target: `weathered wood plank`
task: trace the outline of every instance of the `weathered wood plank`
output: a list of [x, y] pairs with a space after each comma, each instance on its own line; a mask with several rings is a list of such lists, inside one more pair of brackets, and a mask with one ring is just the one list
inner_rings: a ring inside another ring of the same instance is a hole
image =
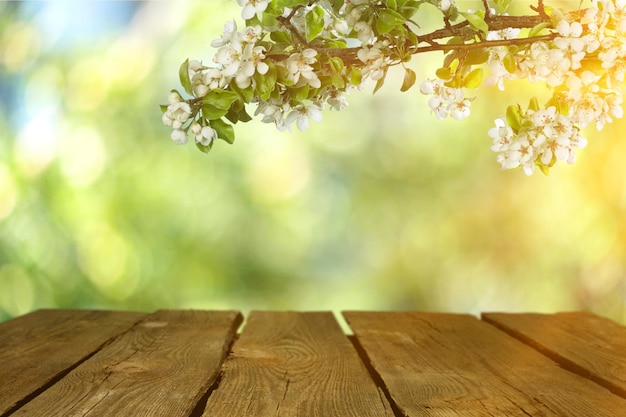
[[393, 417], [392, 412], [384, 396], [375, 385], [356, 352], [331, 313], [252, 312], [244, 329], [223, 367], [223, 374], [219, 385], [209, 399], [203, 417], [280, 416], [323, 417]]
[[0, 415], [6, 414], [42, 391], [98, 349], [109, 340], [130, 327], [142, 318], [145, 314], [121, 312], [65, 310], [39, 310], [0, 324]]
[[481, 318], [535, 348], [559, 363], [565, 368], [591, 379], [615, 393], [626, 398], [626, 328], [606, 318], [583, 312], [574, 313], [542, 314], [524, 314], [484, 313]]
[[447, 314], [345, 312], [344, 316], [388, 389], [399, 410], [407, 416], [508, 416], [614, 417], [626, 415], [626, 401], [593, 382], [560, 368], [555, 362], [517, 340], [472, 316]]
[[179, 417], [188, 417], [197, 403], [209, 389], [218, 375], [220, 366], [241, 320], [239, 312], [181, 311], [159, 311], [148, 316], [72, 371], [50, 388], [15, 412], [14, 416], [43, 417], [65, 417], [78, 416], [101, 417]]

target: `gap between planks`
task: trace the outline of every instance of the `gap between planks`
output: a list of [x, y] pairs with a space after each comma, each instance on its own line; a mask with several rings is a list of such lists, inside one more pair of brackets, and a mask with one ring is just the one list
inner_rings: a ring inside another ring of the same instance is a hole
[[[0, 348], [0, 358], [10, 361], [9, 368], [0, 370], [0, 378], [4, 372], [4, 396], [0, 400], [0, 417], [7, 417], [46, 391], [119, 337], [145, 316], [143, 313], [81, 310], [41, 309], [19, 317], [2, 324], [4, 342]], [[35, 360], [48, 354], [49, 349], [56, 350], [55, 361], [44, 367], [28, 365], [25, 360]], [[18, 384], [7, 382], [6, 378], [10, 379], [15, 377], [11, 372], [16, 372], [20, 375]], [[16, 358], [10, 359], [18, 350], [18, 345], [21, 352]], [[79, 338], [83, 342], [77, 347], [75, 343]], [[80, 335], [74, 331], [81, 331]]]
[[207, 401], [203, 416], [259, 415], [356, 416], [378, 416], [399, 417], [392, 409], [380, 386], [375, 381], [356, 349], [331, 312], [274, 312], [252, 311], [248, 317], [238, 341], [234, 343], [222, 367], [222, 379]]
[[[626, 399], [626, 342], [626, 331], [624, 327], [608, 319], [585, 312], [570, 312], [549, 314], [531, 313], [522, 314], [502, 313], [482, 313], [482, 320], [539, 352], [570, 372], [590, 380], [607, 389], [616, 395]], [[550, 332], [545, 330], [548, 323]]]

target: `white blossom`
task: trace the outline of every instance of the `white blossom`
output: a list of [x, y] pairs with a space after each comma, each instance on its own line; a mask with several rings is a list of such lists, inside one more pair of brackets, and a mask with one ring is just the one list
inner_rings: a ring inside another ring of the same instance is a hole
[[270, 101], [260, 101], [254, 115], [263, 114], [262, 122], [267, 123], [274, 123], [279, 131], [291, 130], [289, 125], [286, 124], [284, 115], [290, 110], [289, 104], [283, 102], [279, 99], [270, 98]]
[[337, 18], [333, 21], [332, 25], [332, 29], [336, 35], [343, 36], [348, 35], [350, 31], [350, 27], [345, 19], [341, 19]]
[[220, 38], [212, 41], [211, 44], [212, 47], [220, 47], [237, 40], [237, 26], [235, 20], [229, 21], [225, 23], [224, 27], [223, 34]]
[[454, 0], [439, 0], [437, 6], [441, 11], [446, 12], [453, 6], [455, 5]]
[[572, 37], [577, 38], [581, 36], [583, 31], [583, 28], [580, 22], [574, 21], [575, 22], [570, 22], [566, 20], [560, 20], [556, 26], [557, 32], [563, 37]]
[[507, 125], [505, 120], [503, 118], [499, 118], [495, 120], [495, 127], [491, 128], [488, 132], [488, 136], [493, 139], [493, 144], [491, 148], [494, 152], [499, 152], [507, 149], [512, 142], [513, 141], [514, 133], [511, 127]]
[[360, 21], [354, 25], [354, 30], [357, 32], [359, 41], [365, 45], [370, 44], [375, 42], [376, 38], [373, 29], [369, 23], [362, 21]]
[[261, 46], [254, 46], [252, 43], [246, 46], [243, 55], [243, 60], [235, 77], [237, 85], [241, 88], [248, 88], [251, 84], [253, 75], [257, 72], [261, 74], [266, 74], [270, 67], [264, 62], [265, 56], [265, 48]]
[[177, 144], [183, 145], [187, 143], [188, 139], [187, 138], [187, 134], [184, 130], [178, 129], [174, 129], [171, 134], [171, 139]]
[[205, 146], [210, 146], [214, 140], [217, 136], [217, 132], [209, 126], [202, 126], [197, 123], [191, 125], [190, 129], [195, 138], [195, 141]]
[[220, 69], [216, 68], [211, 68], [204, 72], [202, 77], [203, 83], [207, 86], [210, 91], [217, 88], [222, 88], [226, 86], [228, 80]]
[[168, 98], [168, 102], [172, 105], [183, 101], [183, 99], [177, 91], [173, 91], [169, 94]]
[[423, 94], [432, 96], [427, 103], [435, 116], [440, 119], [444, 119], [449, 116], [456, 120], [460, 120], [469, 116], [471, 102], [465, 97], [462, 89], [449, 87], [445, 86], [443, 80], [438, 79], [432, 80], [428, 79], [420, 85], [420, 90]]
[[163, 114], [162, 119], [163, 123], [167, 126], [172, 126], [174, 130], [181, 129], [184, 123], [191, 117], [192, 111], [191, 107], [188, 103], [183, 101], [179, 101], [169, 105], [165, 113]]
[[381, 50], [382, 44], [376, 44], [372, 46], [365, 46], [358, 50], [357, 55], [358, 59], [366, 65], [361, 70], [363, 78], [370, 78], [375, 81], [379, 80], [385, 75], [384, 71], [386, 64], [385, 54]]
[[305, 83], [315, 88], [319, 88], [321, 86], [321, 82], [311, 65], [317, 62], [316, 58], [317, 51], [313, 49], [306, 49], [300, 53], [292, 53], [287, 60], [285, 65], [289, 72], [289, 78], [294, 84], [298, 84], [302, 77]]
[[496, 85], [500, 91], [504, 91], [505, 87], [504, 83], [505, 81], [515, 79], [516, 75], [509, 72], [506, 68], [501, 57], [497, 53], [492, 51], [490, 54], [490, 57], [487, 63], [490, 71], [490, 76], [485, 80], [485, 85], [489, 86]]
[[224, 76], [229, 77], [234, 77], [241, 65], [242, 61], [242, 55], [243, 51], [241, 42], [233, 42], [221, 47], [217, 52], [214, 58], [214, 62], [222, 66]]
[[250, 43], [254, 44], [261, 39], [263, 33], [260, 25], [253, 26], [247, 26], [237, 40], [244, 43]]
[[249, 20], [256, 15], [256, 16], [260, 17], [261, 15], [266, 9], [269, 3], [269, 0], [237, 0], [238, 3], [243, 9], [241, 13], [241, 17], [245, 20]]
[[309, 105], [299, 105], [294, 108], [287, 116], [284, 122], [289, 125], [295, 121], [296, 125], [299, 130], [303, 131], [308, 129], [309, 125], [308, 118], [316, 122], [320, 122], [322, 120], [322, 116], [321, 109], [317, 105], [311, 104]]
[[331, 90], [327, 99], [327, 103], [334, 109], [339, 111], [346, 108], [348, 106], [348, 102], [346, 97], [346, 93], [343, 92], [336, 89]]

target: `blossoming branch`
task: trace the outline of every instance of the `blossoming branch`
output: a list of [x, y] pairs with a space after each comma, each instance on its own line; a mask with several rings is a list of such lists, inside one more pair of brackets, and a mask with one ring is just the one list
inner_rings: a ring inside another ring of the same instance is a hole
[[[309, 120], [320, 122], [325, 107], [341, 110], [348, 106], [347, 95], [354, 89], [360, 90], [370, 81], [375, 82], [374, 93], [382, 86], [390, 66], [403, 66], [405, 75], [400, 91], [407, 91], [416, 84], [416, 73], [405, 65], [415, 54], [441, 51], [445, 54], [442, 64], [433, 76], [420, 84], [420, 92], [430, 96], [428, 104], [435, 117], [461, 119], [469, 116], [473, 97], [467, 94], [482, 85], [495, 85], [503, 91], [508, 80], [519, 79], [543, 83], [552, 95], [544, 104], [533, 98], [525, 108], [518, 104], [511, 104], [486, 134], [494, 142], [491, 147], [503, 169], [521, 168], [529, 176], [538, 168], [545, 173], [558, 162], [575, 163], [576, 149], [585, 147], [587, 142], [580, 131], [594, 121], [598, 129], [623, 115], [623, 92], [626, 67], [626, 0], [591, 0], [572, 11], [548, 7], [541, 0], [524, 15], [509, 15], [510, 0], [483, 0], [480, 10], [462, 10], [451, 0], [237, 0], [242, 7], [241, 18], [246, 22], [241, 32], [235, 20], [225, 23], [222, 36], [210, 43], [216, 50], [211, 62], [188, 60], [181, 65], [179, 74], [184, 93], [172, 89], [168, 105], [163, 105], [163, 123], [173, 129], [171, 139], [183, 145], [191, 135], [200, 151], [208, 152], [218, 139], [234, 143], [234, 123], [251, 121], [250, 106], [265, 123], [274, 123], [279, 130], [290, 130], [293, 124], [300, 130], [308, 129]], [[441, 15], [441, 27], [434, 31], [422, 34], [420, 22], [425, 8], [434, 6]]]

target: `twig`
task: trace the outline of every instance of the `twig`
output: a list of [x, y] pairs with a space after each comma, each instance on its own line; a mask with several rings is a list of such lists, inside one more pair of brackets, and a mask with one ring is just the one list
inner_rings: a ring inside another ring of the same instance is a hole
[[302, 8], [302, 6], [296, 6], [291, 10], [290, 14], [286, 17], [281, 16], [277, 17], [278, 22], [279, 22], [285, 27], [295, 36], [299, 43], [305, 46], [309, 46], [308, 42], [299, 32], [293, 25], [291, 22], [291, 18], [295, 15], [298, 9]]

